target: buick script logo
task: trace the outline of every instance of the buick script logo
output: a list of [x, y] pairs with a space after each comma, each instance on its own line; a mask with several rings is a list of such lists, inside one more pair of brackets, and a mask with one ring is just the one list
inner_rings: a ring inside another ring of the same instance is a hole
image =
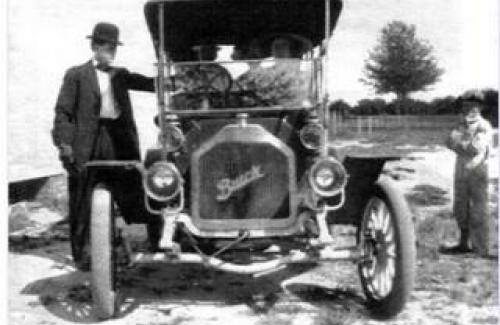
[[225, 201], [236, 191], [243, 188], [247, 185], [254, 181], [263, 177], [264, 175], [261, 171], [261, 166], [252, 166], [251, 169], [233, 179], [228, 178], [224, 178], [218, 181], [216, 185], [218, 192], [217, 197], [216, 197], [218, 201]]

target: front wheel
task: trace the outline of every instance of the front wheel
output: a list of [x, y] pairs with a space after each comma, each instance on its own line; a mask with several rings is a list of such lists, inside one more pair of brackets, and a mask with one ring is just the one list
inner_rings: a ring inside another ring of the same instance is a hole
[[402, 310], [410, 294], [414, 279], [415, 265], [415, 245], [413, 225], [407, 204], [404, 198], [388, 180], [377, 183], [373, 193], [366, 204], [359, 230], [359, 242], [361, 246], [363, 256], [358, 268], [362, 286], [367, 300], [368, 307], [374, 315], [383, 318], [388, 318], [394, 316]]
[[104, 185], [100, 184], [95, 186], [92, 196], [91, 211], [90, 237], [91, 259], [91, 285], [92, 297], [96, 314], [101, 319], [105, 319], [113, 317], [116, 311], [116, 275], [114, 247], [114, 220], [112, 210], [112, 197], [110, 192]]

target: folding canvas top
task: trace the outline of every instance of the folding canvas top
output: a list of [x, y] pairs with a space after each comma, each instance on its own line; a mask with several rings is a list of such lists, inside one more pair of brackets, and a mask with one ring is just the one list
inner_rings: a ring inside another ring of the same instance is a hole
[[[159, 45], [159, 5], [164, 5], [164, 36], [165, 48], [172, 58], [180, 60], [187, 59], [193, 46], [207, 44], [226, 44], [230, 45], [247, 43], [256, 38], [282, 34], [295, 34], [309, 40], [313, 46], [320, 44], [325, 36], [325, 0], [150, 0], [145, 5], [145, 15], [157, 54]], [[342, 7], [342, 0], [330, 0], [330, 23], [332, 30], [335, 26]]]

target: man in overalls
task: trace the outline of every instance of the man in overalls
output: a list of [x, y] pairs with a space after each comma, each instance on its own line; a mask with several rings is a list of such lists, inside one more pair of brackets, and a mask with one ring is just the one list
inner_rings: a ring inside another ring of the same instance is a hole
[[459, 243], [455, 246], [441, 249], [443, 253], [454, 254], [473, 252], [486, 257], [490, 255], [490, 219], [488, 203], [488, 164], [489, 148], [492, 137], [492, 128], [490, 123], [482, 117], [480, 113], [484, 103], [484, 97], [480, 91], [468, 91], [460, 98], [461, 114], [461, 121], [458, 127], [452, 130], [446, 142], [447, 147], [455, 152], [457, 156], [455, 165], [454, 198], [453, 212], [460, 229], [460, 236]]

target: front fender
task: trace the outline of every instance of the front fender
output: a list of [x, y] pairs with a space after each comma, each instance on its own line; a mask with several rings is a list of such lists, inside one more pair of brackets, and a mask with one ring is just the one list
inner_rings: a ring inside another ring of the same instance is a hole
[[378, 194], [385, 197], [392, 204], [393, 208], [397, 209], [400, 214], [413, 221], [414, 216], [413, 216], [409, 207], [406, 199], [403, 193], [400, 189], [398, 185], [393, 179], [386, 176], [381, 176], [375, 184], [375, 191], [378, 191]]
[[365, 205], [376, 185], [384, 166], [387, 161], [400, 159], [397, 157], [350, 157], [348, 156], [344, 159], [343, 164], [348, 175], [348, 180], [345, 189], [345, 204], [339, 209], [328, 213], [328, 223], [357, 224], [362, 216], [363, 210]]
[[123, 218], [127, 224], [134, 223], [146, 223], [156, 217], [148, 212], [145, 203], [145, 193], [143, 183], [143, 175], [144, 169], [142, 163], [136, 160], [122, 161], [111, 160], [107, 161], [101, 160], [90, 161], [85, 164], [85, 171], [92, 182], [101, 183], [109, 185], [112, 190], [113, 198], [117, 204]]

